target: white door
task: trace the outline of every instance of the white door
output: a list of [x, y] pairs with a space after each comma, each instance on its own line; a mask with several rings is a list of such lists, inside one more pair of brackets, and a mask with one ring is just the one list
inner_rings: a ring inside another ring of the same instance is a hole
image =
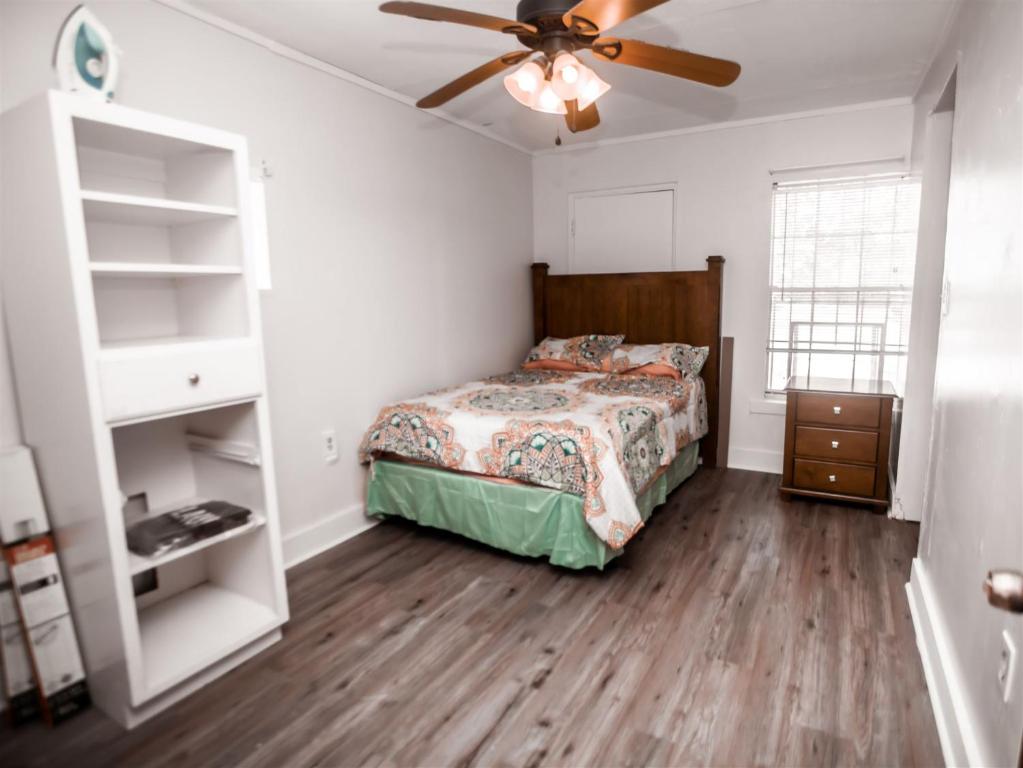
[[674, 268], [675, 188], [667, 187], [655, 189], [619, 190], [571, 195], [571, 219], [569, 271], [576, 274], [657, 271], [669, 271]]

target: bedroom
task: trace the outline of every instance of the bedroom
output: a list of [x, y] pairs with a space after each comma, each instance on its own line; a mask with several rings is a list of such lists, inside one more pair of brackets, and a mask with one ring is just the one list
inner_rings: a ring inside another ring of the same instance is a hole
[[[29, 446], [60, 559], [92, 706], [50, 730], [40, 719], [0, 730], [4, 766], [74, 760], [99, 764], [393, 765], [1018, 764], [1023, 731], [1022, 618], [991, 606], [981, 587], [992, 570], [995, 602], [1023, 566], [1021, 359], [1021, 14], [1017, 0], [673, 0], [663, 3], [595, 3], [631, 15], [607, 34], [718, 58], [729, 85], [707, 85], [580, 50], [577, 62], [612, 87], [598, 96], [599, 125], [581, 125], [516, 103], [522, 58], [438, 107], [416, 108], [416, 101], [485, 62], [523, 48], [533, 32], [423, 21], [364, 2], [88, 2], [120, 53], [113, 102], [61, 92], [50, 57], [73, 2], [0, 3], [0, 188], [2, 192], [0, 446]], [[196, 494], [256, 510], [240, 535], [200, 542], [151, 568], [124, 544], [129, 521]], [[508, 415], [599, 423], [584, 407], [614, 404], [609, 387], [627, 391], [649, 443], [591, 430], [593, 455], [511, 467]], [[371, 432], [395, 404], [433, 407], [458, 416], [375, 444]], [[528, 25], [514, 1], [444, 4]], [[537, 346], [545, 338], [593, 335], [607, 343]], [[614, 370], [645, 354], [661, 376]], [[453, 472], [417, 466], [439, 444]], [[880, 250], [860, 253], [877, 220], [887, 227]], [[541, 385], [484, 380], [519, 370]], [[869, 270], [903, 270], [894, 286]]]

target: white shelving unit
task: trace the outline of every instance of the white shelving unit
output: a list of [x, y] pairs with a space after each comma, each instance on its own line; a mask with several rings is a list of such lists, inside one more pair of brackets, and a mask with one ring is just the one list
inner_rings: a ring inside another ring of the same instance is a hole
[[[34, 449], [62, 559], [94, 701], [127, 728], [136, 725], [276, 641], [288, 616], [265, 390], [258, 304], [249, 249], [246, 142], [243, 137], [114, 105], [98, 104], [67, 93], [49, 92], [3, 115], [4, 169], [2, 227], [4, 300], [25, 439]], [[124, 534], [131, 521], [201, 499], [230, 501], [253, 510], [247, 524], [183, 549], [148, 558], [129, 552]], [[123, 503], [144, 496], [148, 512]]]

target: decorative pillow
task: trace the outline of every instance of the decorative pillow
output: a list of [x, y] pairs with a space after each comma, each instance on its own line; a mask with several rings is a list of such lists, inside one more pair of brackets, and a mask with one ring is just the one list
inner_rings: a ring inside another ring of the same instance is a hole
[[522, 368], [535, 369], [539, 368], [561, 370], [592, 371], [604, 370], [610, 363], [613, 352], [623, 340], [624, 335], [587, 335], [564, 339], [546, 338], [530, 352]]
[[679, 379], [686, 375], [698, 376], [709, 355], [709, 346], [696, 347], [686, 344], [672, 343], [655, 345], [621, 345], [613, 353], [609, 366], [605, 369], [613, 372], [642, 375], [667, 376]]

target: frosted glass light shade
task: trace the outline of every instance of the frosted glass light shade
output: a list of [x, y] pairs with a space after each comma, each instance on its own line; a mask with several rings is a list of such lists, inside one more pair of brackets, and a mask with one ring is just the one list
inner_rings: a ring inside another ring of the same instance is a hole
[[586, 109], [611, 88], [610, 84], [604, 81], [594, 72], [587, 68], [584, 74], [578, 90], [577, 102], [577, 106], [580, 111]]
[[504, 78], [504, 84], [507, 91], [520, 103], [533, 109], [545, 78], [544, 71], [537, 63], [530, 61]]
[[554, 90], [550, 82], [544, 82], [538, 94], [535, 102], [531, 108], [537, 111], [553, 114], [567, 114], [567, 109], [563, 101]]
[[564, 100], [577, 99], [580, 86], [584, 81], [587, 68], [578, 61], [572, 54], [564, 52], [557, 56], [552, 66], [551, 84], [556, 94]]

